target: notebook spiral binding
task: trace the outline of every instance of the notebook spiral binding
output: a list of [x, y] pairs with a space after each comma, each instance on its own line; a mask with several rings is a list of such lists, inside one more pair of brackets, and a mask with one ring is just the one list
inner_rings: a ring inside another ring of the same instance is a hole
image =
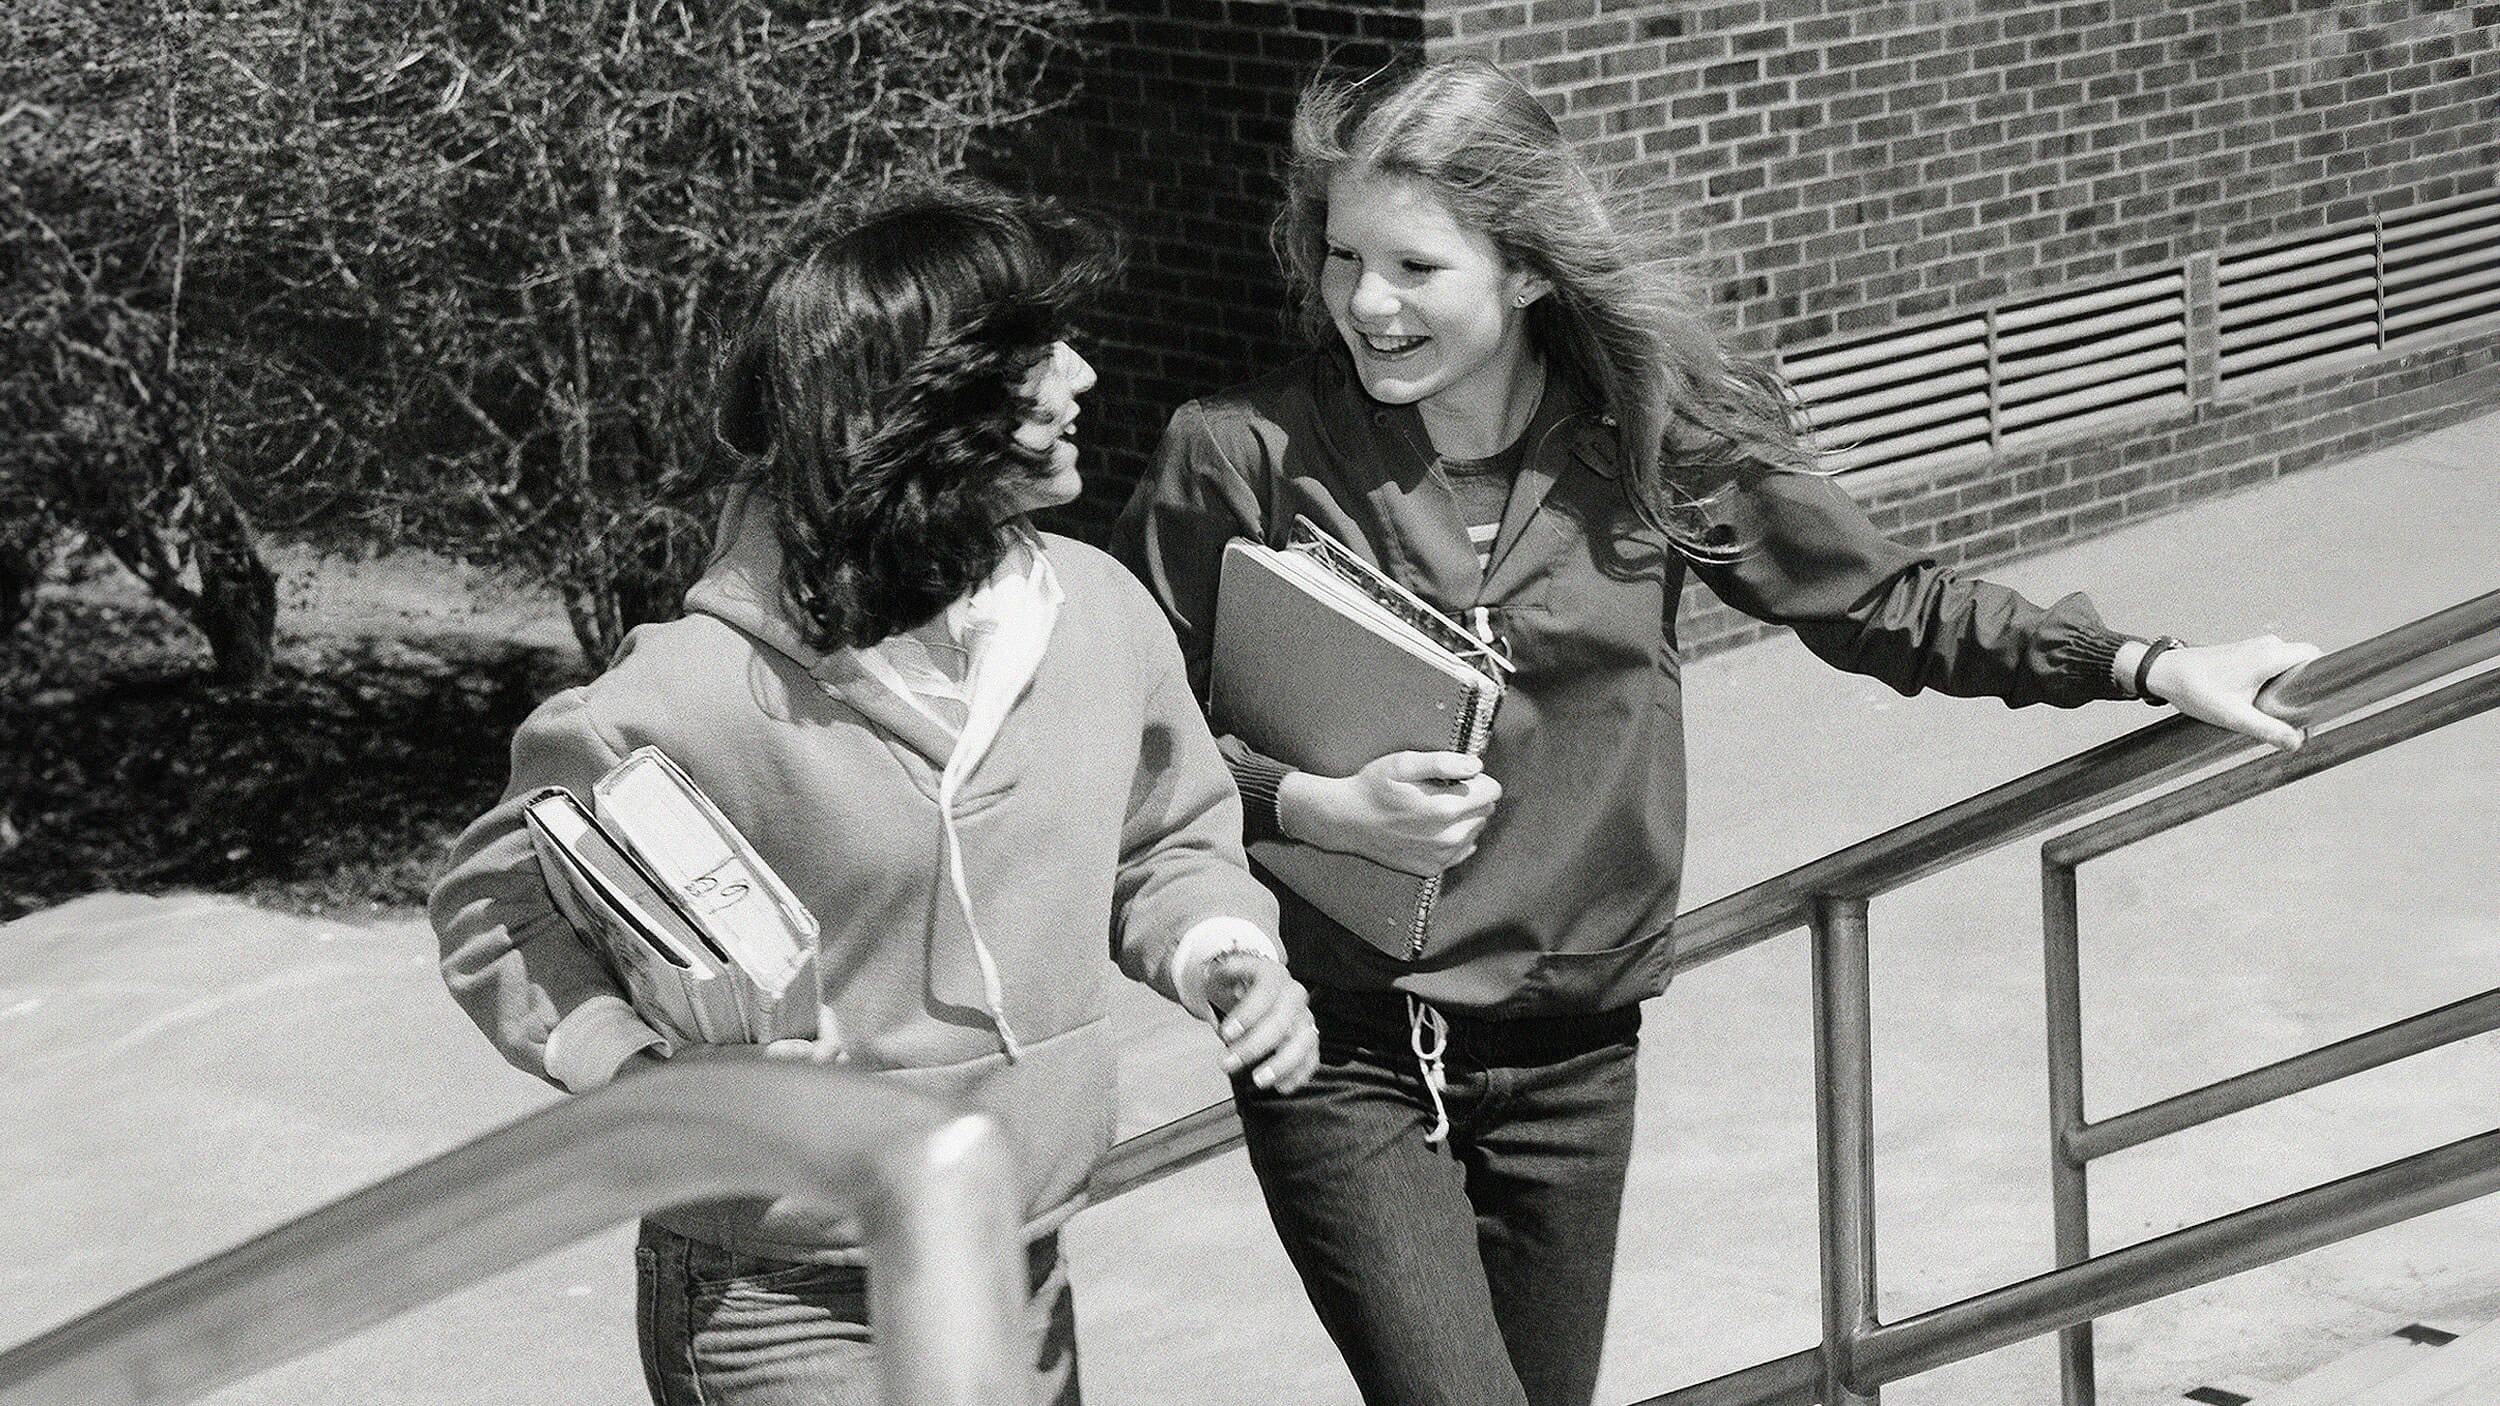
[[[1295, 516], [1287, 545], [1305, 552], [1433, 642], [1499, 681], [1516, 668], [1489, 632], [1479, 635], [1431, 606], [1303, 516]], [[1484, 693], [1472, 693], [1464, 709], [1454, 720], [1450, 750], [1479, 754], [1489, 733], [1492, 710]], [[1418, 879], [1416, 911], [1409, 929], [1407, 958], [1419, 959], [1427, 942], [1430, 921], [1443, 882], [1441, 874]]]

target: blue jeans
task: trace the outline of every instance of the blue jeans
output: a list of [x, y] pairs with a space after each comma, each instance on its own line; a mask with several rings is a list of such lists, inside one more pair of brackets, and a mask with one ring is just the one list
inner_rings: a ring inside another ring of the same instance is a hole
[[[656, 1406], [881, 1406], [883, 1381], [868, 1327], [867, 1271], [862, 1266], [813, 1264], [735, 1254], [645, 1221], [637, 1248], [638, 1328], [647, 1385]], [[1026, 1312], [1038, 1376], [1035, 1400], [1045, 1406], [1079, 1406], [1073, 1302], [1056, 1234], [1034, 1241], [1027, 1253], [1033, 1293]]]
[[1438, 1144], [1425, 1141], [1438, 1116], [1409, 1041], [1403, 997], [1313, 990], [1323, 1052], [1315, 1077], [1290, 1096], [1235, 1083], [1250, 1159], [1285, 1249], [1369, 1406], [1587, 1406], [1594, 1392], [1632, 1134], [1639, 1007], [1581, 1017], [1479, 1022], [1452, 1017], [1444, 1057], [1449, 1134]]

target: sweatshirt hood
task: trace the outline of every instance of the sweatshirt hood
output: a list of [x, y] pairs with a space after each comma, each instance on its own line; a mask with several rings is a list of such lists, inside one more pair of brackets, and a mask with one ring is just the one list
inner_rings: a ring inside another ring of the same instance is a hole
[[813, 672], [827, 655], [806, 645], [790, 618], [781, 588], [783, 556], [770, 511], [748, 486], [733, 486], [715, 531], [711, 562], [700, 579], [687, 591], [684, 604], [687, 611], [710, 614], [747, 632]]

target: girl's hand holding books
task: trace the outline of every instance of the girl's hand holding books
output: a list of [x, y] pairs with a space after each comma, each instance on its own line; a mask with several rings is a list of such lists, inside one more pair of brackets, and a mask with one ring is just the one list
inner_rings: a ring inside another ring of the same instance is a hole
[[1288, 837], [1323, 849], [1354, 854], [1419, 878], [1437, 874], [1470, 856], [1501, 795], [1500, 783], [1484, 772], [1481, 760], [1463, 752], [1393, 752], [1364, 765], [1353, 777], [1329, 778], [1290, 772], [1278, 788], [1280, 826]]

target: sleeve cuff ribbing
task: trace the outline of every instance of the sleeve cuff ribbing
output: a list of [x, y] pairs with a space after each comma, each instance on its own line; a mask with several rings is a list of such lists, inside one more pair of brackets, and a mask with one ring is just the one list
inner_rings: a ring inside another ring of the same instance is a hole
[[619, 997], [603, 994], [590, 997], [558, 1022], [547, 1041], [544, 1061], [549, 1076], [572, 1093], [583, 1093], [611, 1082], [626, 1059], [644, 1048], [658, 1047], [665, 1056], [669, 1051], [667, 1039], [645, 1022]]
[[1278, 807], [1278, 792], [1282, 779], [1292, 769], [1283, 763], [1244, 747], [1226, 747], [1226, 758], [1240, 792], [1244, 811], [1244, 842], [1283, 840]]
[[2115, 666], [2120, 647], [2137, 638], [2090, 626], [2078, 626], [2072, 639], [2067, 642], [2065, 652], [2077, 673], [2088, 674], [2091, 696], [2112, 699], [2130, 699], [2136, 697], [2130, 681], [2119, 678]]

